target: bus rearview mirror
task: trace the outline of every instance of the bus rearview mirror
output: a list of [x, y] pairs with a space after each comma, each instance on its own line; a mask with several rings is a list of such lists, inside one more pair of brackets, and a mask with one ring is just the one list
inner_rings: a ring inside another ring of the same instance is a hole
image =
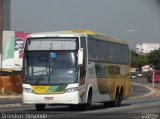
[[83, 48], [82, 48], [78, 50], [78, 65], [82, 65], [83, 63]]

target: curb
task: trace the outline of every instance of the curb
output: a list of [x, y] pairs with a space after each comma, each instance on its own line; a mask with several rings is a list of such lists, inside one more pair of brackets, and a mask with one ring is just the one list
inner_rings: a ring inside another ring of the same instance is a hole
[[[4, 104], [0, 104], [0, 108], [5, 108], [12, 107], [16, 107], [23, 106], [23, 103], [18, 103], [20, 102], [16, 103]], [[22, 95], [12, 95], [8, 96], [10, 95], [6, 96], [1, 95], [0, 98], [0, 100], [2, 100], [15, 99], [22, 98]]]
[[22, 95], [11, 95], [3, 96], [5, 95], [0, 95], [0, 99], [5, 99], [18, 98], [22, 98]]
[[19, 103], [15, 103], [17, 104], [4, 104], [0, 105], [0, 108], [4, 107], [2, 108], [13, 107], [17, 106], [15, 107], [23, 106], [23, 104]]

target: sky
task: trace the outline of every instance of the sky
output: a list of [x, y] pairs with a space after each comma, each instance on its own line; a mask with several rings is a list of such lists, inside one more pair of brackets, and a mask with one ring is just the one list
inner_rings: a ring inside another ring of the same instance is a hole
[[160, 43], [160, 0], [11, 0], [11, 30], [22, 31], [31, 33], [34, 32], [57, 31], [61, 30], [82, 29], [86, 29], [105, 34], [111, 37], [119, 39], [123, 39], [127, 40], [131, 49], [135, 50], [136, 44], [139, 43]]

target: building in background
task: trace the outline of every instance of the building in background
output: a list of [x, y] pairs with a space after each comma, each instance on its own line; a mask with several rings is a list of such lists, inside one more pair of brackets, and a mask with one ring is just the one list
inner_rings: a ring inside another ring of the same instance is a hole
[[158, 50], [160, 47], [160, 43], [139, 43], [137, 44], [136, 45], [136, 53], [139, 53], [137, 54], [142, 55], [150, 53], [151, 51]]

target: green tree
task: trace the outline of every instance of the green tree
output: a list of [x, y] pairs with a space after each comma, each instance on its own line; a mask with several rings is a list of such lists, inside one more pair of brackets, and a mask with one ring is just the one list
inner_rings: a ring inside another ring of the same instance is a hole
[[135, 62], [137, 62], [136, 59], [136, 58], [138, 55], [135, 51], [131, 50], [131, 66], [134, 67], [135, 67], [137, 63]]
[[160, 70], [160, 49], [156, 50], [155, 50], [148, 54], [148, 60], [149, 64], [153, 65], [154, 69]]
[[138, 55], [135, 51], [131, 50], [131, 66], [133, 67], [137, 67], [137, 65], [143, 65], [141, 66], [148, 64], [148, 57], [145, 55]]

